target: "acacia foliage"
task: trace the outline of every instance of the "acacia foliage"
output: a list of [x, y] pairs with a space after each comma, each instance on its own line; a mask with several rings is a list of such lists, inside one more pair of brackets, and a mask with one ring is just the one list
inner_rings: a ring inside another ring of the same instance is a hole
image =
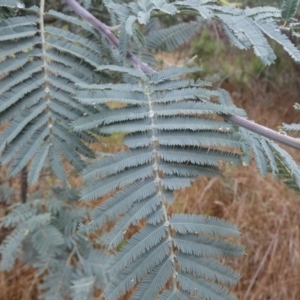
[[[233, 242], [239, 234], [237, 227], [224, 220], [202, 215], [169, 214], [169, 207], [173, 202], [175, 190], [187, 187], [201, 176], [221, 176], [220, 162], [248, 165], [253, 156], [259, 172], [264, 176], [269, 172], [285, 180], [287, 185], [299, 192], [300, 176], [299, 167], [285, 151], [269, 140], [224, 120], [224, 116], [237, 115], [246, 117], [245, 112], [233, 105], [226, 91], [212, 88], [208, 81], [188, 79], [190, 74], [199, 68], [177, 67], [155, 72], [155, 51], [171, 51], [190, 40], [206, 22], [216, 18], [234, 45], [241, 49], [252, 49], [264, 64], [272, 64], [276, 58], [267, 37], [279, 42], [295, 61], [300, 61], [300, 52], [284, 33], [287, 29], [296, 36], [298, 23], [293, 19], [299, 1], [285, 0], [281, 10], [273, 7], [237, 8], [219, 5], [218, 1], [193, 0], [168, 2], [161, 0], [129, 2], [107, 1], [103, 3], [111, 19], [109, 25], [118, 30], [112, 38], [110, 27], [102, 23], [97, 27], [108, 39], [103, 38], [92, 26], [77, 17], [51, 10], [45, 12], [45, 2], [41, 0], [38, 6], [27, 6], [17, 1], [0, 0], [1, 13], [0, 33], [0, 122], [8, 124], [0, 136], [1, 163], [10, 165], [10, 175], [15, 175], [29, 164], [29, 182], [36, 182], [42, 170], [50, 166], [55, 176], [67, 187], [69, 180], [63, 164], [65, 159], [82, 174], [86, 183], [81, 192], [81, 201], [89, 202], [109, 195], [108, 199], [92, 210], [79, 208], [77, 204], [78, 197], [70, 202], [67, 195], [14, 206], [9, 214], [0, 220], [3, 227], [15, 228], [1, 245], [1, 269], [11, 270], [21, 248], [28, 263], [33, 265], [44, 279], [44, 283], [40, 285], [45, 299], [62, 299], [70, 294], [73, 299], [91, 299], [95, 287], [103, 290], [105, 299], [118, 299], [131, 290], [133, 299], [236, 299], [227, 287], [236, 283], [240, 276], [233, 270], [219, 261], [222, 257], [244, 255], [243, 246]], [[93, 161], [95, 155], [87, 143], [97, 142], [99, 137], [115, 134], [123, 131], [125, 144], [128, 150]], [[89, 237], [110, 222], [114, 222], [113, 229], [96, 241]], [[108, 263], [104, 252], [97, 250], [100, 244], [114, 252]], [[193, 21], [182, 23], [180, 14], [194, 15]], [[127, 230], [141, 223], [135, 234], [127, 237]], [[54, 20], [49, 26], [46, 21], [47, 16]], [[86, 8], [91, 5], [90, 1], [83, 1]], [[167, 16], [171, 21], [168, 27], [165, 22]], [[29, 262], [28, 256], [37, 258]], [[298, 126], [290, 125], [293, 131]]]

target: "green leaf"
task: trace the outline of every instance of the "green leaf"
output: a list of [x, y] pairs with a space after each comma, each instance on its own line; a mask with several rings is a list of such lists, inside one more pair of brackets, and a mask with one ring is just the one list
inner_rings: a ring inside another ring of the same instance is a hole
[[188, 41], [199, 31], [200, 27], [197, 23], [189, 22], [191, 23], [183, 23], [170, 27], [166, 29], [162, 29], [152, 32], [147, 36], [146, 41], [146, 47], [153, 49], [171, 52], [183, 44]]
[[46, 159], [49, 151], [50, 146], [49, 145], [45, 145], [41, 147], [40, 147], [33, 160], [29, 170], [28, 178], [28, 182], [32, 184], [36, 183], [37, 181], [41, 170], [44, 165]]
[[299, 0], [284, 0], [282, 7], [281, 14], [282, 18], [287, 21], [296, 14], [297, 9], [299, 4]]

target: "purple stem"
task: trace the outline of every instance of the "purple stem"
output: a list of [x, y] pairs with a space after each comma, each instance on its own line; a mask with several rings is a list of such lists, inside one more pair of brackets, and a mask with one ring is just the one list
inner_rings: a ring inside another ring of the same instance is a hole
[[[119, 48], [119, 41], [113, 33], [111, 32], [110, 27], [100, 21], [74, 0], [66, 0], [67, 4], [73, 9], [75, 13], [83, 18], [87, 21], [104, 36], [117, 48]], [[153, 73], [156, 71], [150, 67], [139, 59], [133, 54], [129, 51], [126, 56], [128, 60], [132, 63], [134, 67], [141, 70], [145, 73]]]
[[300, 149], [300, 140], [283, 134], [273, 130], [269, 128], [258, 124], [236, 115], [223, 115], [224, 119], [240, 126], [249, 130], [265, 137], [281, 143], [296, 149]]
[[[287, 136], [281, 134], [264, 126], [260, 125], [241, 117], [234, 115], [223, 115], [224, 119], [240, 126], [265, 137], [276, 141], [296, 149], [300, 149], [300, 140]], [[119, 41], [113, 33], [111, 32], [110, 27], [100, 21], [74, 0], [66, 0], [67, 4], [73, 9], [75, 13], [83, 18], [87, 21], [112, 43], [116, 48], [119, 48]], [[156, 71], [150, 67], [129, 51], [126, 56], [135, 68], [139, 69], [148, 74]]]

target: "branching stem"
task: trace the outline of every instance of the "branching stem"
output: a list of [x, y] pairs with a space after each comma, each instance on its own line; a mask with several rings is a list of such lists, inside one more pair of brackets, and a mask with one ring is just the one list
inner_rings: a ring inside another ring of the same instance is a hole
[[[67, 4], [74, 10], [74, 12], [83, 18], [87, 21], [104, 36], [117, 48], [119, 48], [119, 41], [116, 37], [112, 32], [110, 27], [100, 21], [96, 18], [83, 7], [74, 0], [66, 0]], [[145, 73], [152, 73], [155, 71], [150, 67], [144, 63], [140, 60], [133, 54], [131, 52], [127, 52], [127, 59], [132, 63], [135, 68], [139, 69]]]
[[[223, 115], [224, 119], [240, 126], [251, 131], [259, 134], [265, 137], [276, 141], [296, 149], [300, 149], [300, 140], [298, 139], [283, 135], [275, 131], [246, 119], [235, 115]], [[112, 34], [111, 28], [100, 21], [96, 18], [83, 7], [74, 0], [66, 0], [67, 4], [73, 9], [75, 13], [82, 17], [92, 25], [116, 47], [119, 48], [119, 41], [113, 33]], [[127, 53], [127, 58], [132, 64], [135, 68], [139, 69], [145, 73], [149, 74], [156, 71], [143, 62], [137, 57], [130, 52]]]

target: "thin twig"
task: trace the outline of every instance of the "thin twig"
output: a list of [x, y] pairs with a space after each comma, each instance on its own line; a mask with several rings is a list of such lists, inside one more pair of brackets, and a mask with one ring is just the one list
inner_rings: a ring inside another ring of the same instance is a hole
[[121, 25], [115, 25], [117, 26], [110, 27], [108, 28], [112, 31], [116, 31], [120, 29]]
[[[260, 125], [241, 117], [234, 115], [223, 115], [224, 119], [240, 126], [253, 132], [255, 132], [265, 137], [276, 141], [296, 149], [300, 149], [300, 142], [298, 139], [287, 136], [282, 135], [279, 133], [264, 126]], [[116, 37], [112, 32], [110, 27], [100, 21], [96, 18], [83, 7], [74, 0], [66, 0], [67, 4], [74, 10], [74, 12], [83, 18], [87, 21], [99, 31], [101, 35], [105, 36], [115, 47], [119, 48], [119, 41]], [[135, 68], [139, 69], [145, 73], [149, 74], [156, 71], [143, 62], [137, 57], [130, 52], [128, 52], [126, 56]]]
[[20, 194], [20, 202], [22, 203], [26, 203], [27, 199], [28, 185], [28, 171], [26, 166], [21, 170], [20, 177], [20, 183], [21, 187]]

